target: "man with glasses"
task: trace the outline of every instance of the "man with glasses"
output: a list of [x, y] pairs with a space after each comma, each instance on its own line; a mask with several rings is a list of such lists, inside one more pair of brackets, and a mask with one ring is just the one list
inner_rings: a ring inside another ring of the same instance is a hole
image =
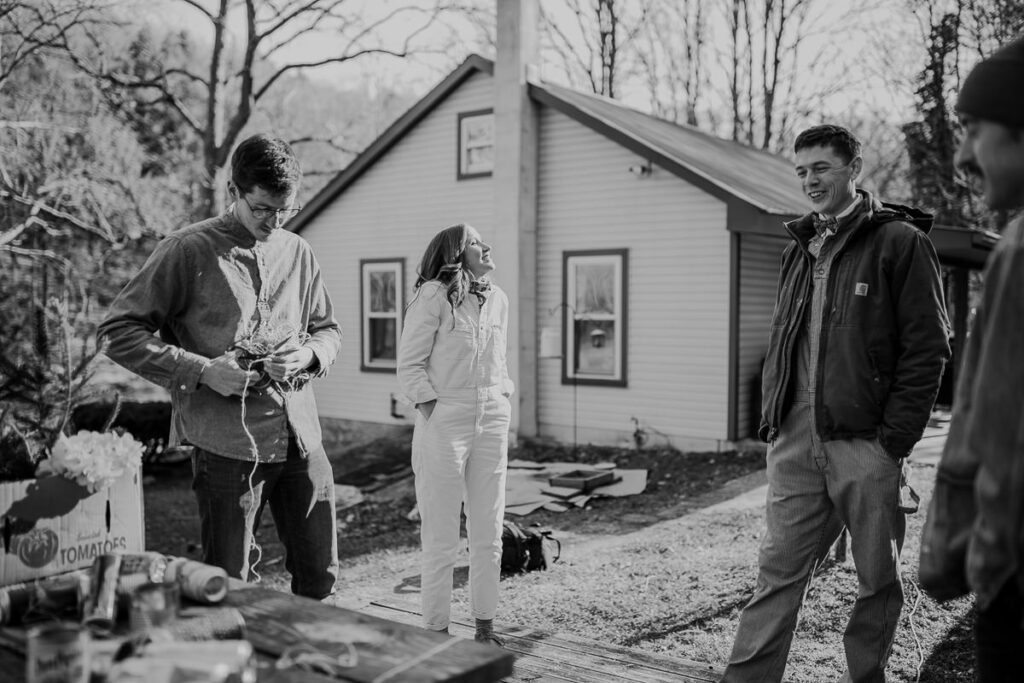
[[792, 240], [783, 253], [778, 292], [763, 373], [761, 437], [768, 441], [766, 531], [759, 551], [759, 573], [753, 597], [744, 609], [723, 681], [781, 681], [803, 598], [813, 573], [843, 529], [848, 528], [859, 590], [843, 637], [847, 669], [841, 681], [882, 681], [904, 600], [898, 564], [905, 533], [905, 511], [900, 502], [903, 463], [926, 426], [949, 352], [947, 320], [936, 253], [927, 235], [932, 217], [913, 209], [883, 203], [855, 185], [863, 165], [859, 141], [845, 128], [823, 124], [804, 131], [795, 139], [796, 174], [814, 210], [785, 226]]
[[332, 594], [338, 571], [333, 472], [323, 449], [317, 411], [310, 380], [326, 374], [339, 352], [341, 333], [315, 257], [306, 241], [281, 227], [297, 209], [293, 208], [301, 177], [298, 162], [286, 142], [263, 134], [242, 141], [232, 155], [228, 193], [234, 201], [222, 215], [179, 229], [162, 240], [150, 258], [116, 298], [99, 330], [109, 358], [170, 391], [172, 404], [171, 443], [192, 446], [193, 486], [199, 507], [203, 560], [248, 581], [261, 554], [253, 536], [264, 506], [268, 505], [286, 552], [285, 567], [291, 573], [293, 593], [319, 599]]

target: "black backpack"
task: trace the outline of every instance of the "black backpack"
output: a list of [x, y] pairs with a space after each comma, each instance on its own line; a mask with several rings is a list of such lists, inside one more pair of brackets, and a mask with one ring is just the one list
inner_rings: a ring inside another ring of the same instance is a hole
[[552, 536], [551, 530], [534, 525], [523, 528], [514, 522], [506, 520], [503, 524], [502, 540], [503, 546], [501, 562], [502, 573], [522, 573], [539, 569], [546, 569], [560, 558], [560, 542]]

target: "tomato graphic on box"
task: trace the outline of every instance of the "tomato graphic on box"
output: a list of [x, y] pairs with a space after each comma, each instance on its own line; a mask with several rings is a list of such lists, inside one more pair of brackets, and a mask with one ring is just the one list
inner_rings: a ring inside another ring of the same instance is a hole
[[37, 527], [15, 539], [14, 538], [12, 544], [18, 557], [26, 566], [37, 569], [45, 566], [56, 558], [60, 544], [58, 536], [52, 529]]

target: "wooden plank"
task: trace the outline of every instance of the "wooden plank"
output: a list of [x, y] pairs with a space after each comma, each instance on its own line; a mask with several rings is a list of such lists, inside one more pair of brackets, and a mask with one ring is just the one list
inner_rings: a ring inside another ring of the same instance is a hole
[[[495, 629], [506, 641], [506, 649], [518, 653], [515, 668], [516, 675], [533, 671], [539, 666], [541, 671], [556, 676], [554, 680], [593, 683], [604, 681], [633, 681], [637, 683], [702, 682], [717, 682], [722, 672], [707, 664], [648, 653], [566, 634], [555, 634], [525, 627], [505, 624], [496, 624]], [[407, 620], [410, 624], [418, 619], [418, 608], [410, 603], [390, 598], [383, 598], [360, 610], [395, 620]], [[463, 627], [471, 636], [473, 627], [469, 620], [456, 618], [453, 622], [453, 633], [460, 635]], [[529, 678], [509, 680], [534, 680]]]
[[[674, 681], [693, 681], [689, 678], [668, 677], [664, 672], [636, 670], [631, 671], [615, 662], [610, 663], [600, 656], [594, 656], [575, 651], [571, 648], [552, 647], [533, 637], [519, 637], [512, 632], [518, 628], [498, 624], [495, 629], [505, 641], [504, 648], [517, 654], [512, 676], [504, 679], [505, 683], [528, 683], [539, 680], [556, 681], [560, 683], [612, 683], [620, 681], [628, 683], [670, 683]], [[394, 620], [405, 620], [414, 624], [419, 618], [414, 612], [394, 609], [375, 603], [360, 610]], [[468, 622], [456, 618], [452, 623], [451, 630], [454, 635], [472, 638], [474, 629]], [[542, 632], [533, 631], [534, 636]]]
[[328, 656], [344, 657], [350, 644], [357, 654], [355, 664], [344, 669], [345, 678], [356, 683], [412, 682], [423, 683], [493, 683], [512, 673], [514, 656], [509, 652], [467, 640], [451, 637], [375, 616], [327, 605], [317, 601], [254, 586], [234, 584], [222, 604], [239, 609], [245, 618], [248, 639], [259, 652], [278, 657], [293, 645], [311, 645]]
[[[573, 680], [550, 672], [535, 663], [531, 664], [528, 657], [517, 657], [511, 674], [502, 679], [502, 683], [568, 683]], [[414, 625], [420, 622], [419, 614], [407, 611], [396, 610], [372, 603], [362, 607], [359, 611], [391, 620]], [[453, 621], [450, 627], [450, 631], [454, 636], [472, 639], [474, 634], [474, 628], [466, 623]]]

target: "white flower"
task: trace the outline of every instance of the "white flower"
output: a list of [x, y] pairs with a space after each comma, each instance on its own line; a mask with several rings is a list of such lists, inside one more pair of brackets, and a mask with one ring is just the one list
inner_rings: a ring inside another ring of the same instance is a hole
[[126, 473], [137, 471], [141, 464], [144, 446], [128, 434], [104, 433], [81, 431], [69, 437], [62, 434], [52, 448], [49, 458], [42, 460], [36, 474], [55, 474], [62, 475], [86, 487], [91, 493], [107, 487]]

